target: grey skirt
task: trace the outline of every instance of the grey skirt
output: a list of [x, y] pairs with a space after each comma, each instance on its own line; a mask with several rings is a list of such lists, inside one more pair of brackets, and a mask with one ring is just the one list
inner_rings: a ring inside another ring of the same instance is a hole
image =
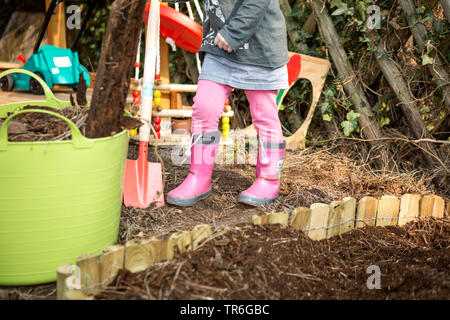
[[285, 89], [289, 88], [288, 79], [287, 65], [275, 69], [258, 66], [242, 64], [237, 63], [222, 57], [217, 56], [210, 54], [205, 55], [199, 80], [208, 80], [235, 88], [247, 90], [272, 90]]

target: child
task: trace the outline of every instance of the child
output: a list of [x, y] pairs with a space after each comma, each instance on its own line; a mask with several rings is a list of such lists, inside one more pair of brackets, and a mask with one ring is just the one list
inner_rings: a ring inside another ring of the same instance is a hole
[[[253, 123], [259, 138], [256, 172], [256, 180], [251, 187], [239, 194], [238, 201], [255, 206], [270, 203], [278, 197], [281, 170], [286, 144], [283, 138], [276, 101], [277, 91], [288, 87], [287, 63], [289, 59], [287, 45], [285, 20], [279, 6], [279, 0], [204, 0], [204, 8], [203, 38], [200, 52], [204, 58], [193, 107], [191, 134], [192, 132], [191, 161], [189, 172], [182, 184], [167, 194], [167, 202], [178, 206], [189, 206], [211, 194], [211, 179], [217, 150], [221, 134], [218, 130], [218, 123], [227, 99], [233, 88], [244, 89], [248, 99]], [[184, 2], [187, 0], [175, 0], [175, 2]]]

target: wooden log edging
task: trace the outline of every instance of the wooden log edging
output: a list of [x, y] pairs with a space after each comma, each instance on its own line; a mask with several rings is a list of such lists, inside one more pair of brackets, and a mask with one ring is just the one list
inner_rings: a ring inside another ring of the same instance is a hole
[[[327, 239], [367, 225], [377, 226], [396, 225], [402, 225], [415, 219], [432, 217], [439, 218], [450, 215], [450, 202], [446, 205], [445, 199], [431, 194], [423, 196], [406, 194], [399, 199], [394, 196], [384, 196], [379, 199], [364, 197], [357, 203], [356, 199], [349, 197], [345, 198], [341, 201], [334, 201], [329, 205], [322, 203], [311, 204], [310, 208], [302, 207], [296, 208], [291, 215], [287, 211], [273, 212], [261, 216], [255, 215], [251, 218], [254, 225], [279, 224], [284, 227], [289, 227], [303, 232], [313, 240]], [[161, 239], [154, 237], [129, 240], [123, 245], [113, 245], [104, 248], [100, 254], [84, 254], [77, 258], [76, 266], [64, 263], [57, 268], [57, 300], [92, 300], [94, 295], [98, 293], [114, 280], [120, 269], [126, 269], [133, 273], [142, 271], [157, 263], [171, 260], [184, 252], [196, 250], [208, 241], [231, 230], [226, 228], [213, 234], [211, 226], [207, 224], [202, 224], [194, 227], [192, 231], [178, 232], [172, 234], [166, 239]]]
[[[450, 210], [450, 202], [446, 205], [445, 200], [439, 196], [433, 195], [420, 196], [420, 195], [405, 194], [400, 199], [394, 196], [382, 196], [380, 200], [372, 197], [364, 197], [357, 203], [356, 199], [349, 197], [345, 198], [341, 201], [334, 201], [329, 205], [318, 203], [312, 204], [310, 208], [300, 207], [295, 209], [292, 213], [290, 221], [281, 224], [287, 227], [290, 227], [303, 232], [309, 237], [314, 240], [320, 240], [330, 238], [336, 235], [342, 234], [356, 228], [361, 228], [365, 226], [378, 226], [397, 225], [401, 226], [409, 222], [422, 218], [441, 218], [448, 215]], [[275, 217], [288, 215], [288, 212], [276, 212], [266, 214], [261, 216], [253, 215], [253, 223], [261, 225], [268, 224], [277, 224], [279, 219]]]

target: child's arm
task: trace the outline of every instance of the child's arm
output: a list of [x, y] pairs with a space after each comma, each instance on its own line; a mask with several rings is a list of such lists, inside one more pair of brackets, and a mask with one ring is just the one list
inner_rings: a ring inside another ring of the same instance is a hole
[[265, 12], [269, 6], [271, 0], [244, 0], [236, 13], [225, 25], [219, 32], [219, 33], [234, 51], [235, 51], [242, 46], [253, 36], [262, 20]]

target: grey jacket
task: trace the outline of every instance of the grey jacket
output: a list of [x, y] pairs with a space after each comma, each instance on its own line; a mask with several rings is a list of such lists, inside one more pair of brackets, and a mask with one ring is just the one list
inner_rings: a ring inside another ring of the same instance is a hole
[[[283, 14], [280, 9], [279, 0], [204, 0], [204, 7], [203, 38], [201, 46], [200, 53], [210, 53], [215, 55], [224, 57], [232, 61], [239, 63], [273, 68], [277, 68], [286, 64], [289, 60], [287, 45], [287, 39], [286, 26]], [[214, 45], [214, 39], [219, 32], [232, 48], [233, 52], [229, 53], [221, 49]], [[186, 2], [182, 0], [177, 2]], [[236, 4], [240, 6], [235, 8]]]

